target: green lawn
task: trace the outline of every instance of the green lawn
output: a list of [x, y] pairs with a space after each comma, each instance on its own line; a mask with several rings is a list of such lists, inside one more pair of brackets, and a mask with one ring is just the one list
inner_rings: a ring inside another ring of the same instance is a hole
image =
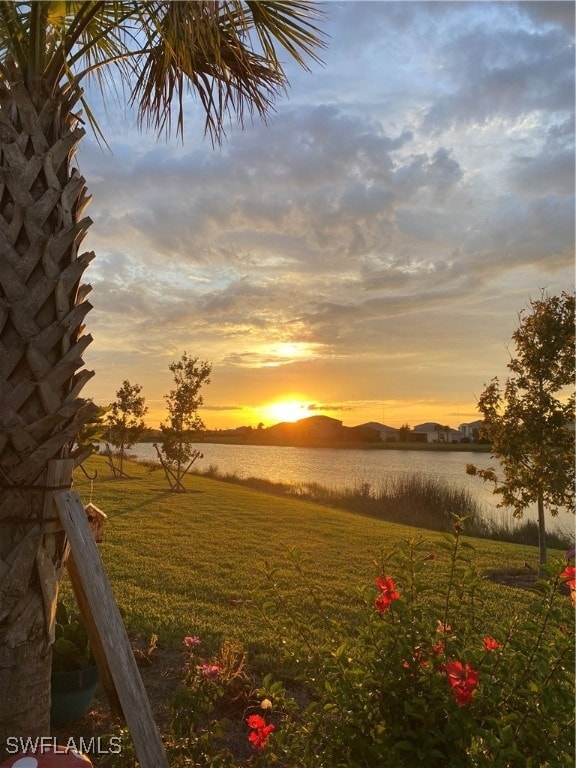
[[[433, 552], [441, 534], [389, 523], [297, 500], [280, 498], [255, 490], [195, 476], [186, 479], [188, 494], [175, 494], [168, 490], [161, 472], [150, 473], [140, 465], [128, 464], [129, 480], [112, 480], [103, 457], [94, 457], [85, 464], [88, 473], [98, 469], [92, 501], [109, 516], [101, 554], [130, 635], [147, 639], [153, 633], [158, 634], [160, 644], [177, 647], [185, 635], [200, 635], [208, 648], [227, 638], [236, 639], [254, 654], [276, 641], [251, 601], [255, 589], [262, 596], [264, 563], [280, 567], [280, 576], [289, 586], [294, 578], [285, 555], [295, 546], [303, 553], [328, 605], [351, 614], [357, 601], [356, 588], [373, 583], [381, 550], [387, 551], [400, 539], [424, 537]], [[473, 539], [473, 563], [484, 573], [500, 569], [523, 569], [526, 562], [537, 567], [537, 548]], [[484, 589], [490, 600], [491, 611], [507, 613], [531, 597], [527, 592], [486, 582]], [[87, 504], [91, 486], [81, 472], [76, 473], [75, 488]]]

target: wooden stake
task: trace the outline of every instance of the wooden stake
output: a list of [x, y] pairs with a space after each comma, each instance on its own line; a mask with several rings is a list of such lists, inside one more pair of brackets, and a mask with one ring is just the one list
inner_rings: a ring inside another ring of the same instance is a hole
[[124, 716], [131, 735], [141, 768], [168, 768], [167, 757], [158, 731], [154, 722], [151, 709], [124, 625], [91, 530], [79, 494], [73, 491], [56, 491], [53, 497], [67, 536], [77, 570], [78, 580], [85, 593], [85, 604], [94, 619], [94, 628], [99, 636], [103, 654], [106, 659]]
[[67, 567], [74, 594], [85, 625], [91, 649], [97, 665], [101, 683], [107, 698], [112, 716], [121, 720], [124, 725], [126, 721], [108, 662], [106, 654], [91, 608], [90, 603], [82, 582], [73, 554], [71, 553], [67, 562]]

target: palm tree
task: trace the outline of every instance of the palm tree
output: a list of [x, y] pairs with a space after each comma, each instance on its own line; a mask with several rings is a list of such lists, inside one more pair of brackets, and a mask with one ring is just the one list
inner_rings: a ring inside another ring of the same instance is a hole
[[276, 50], [283, 50], [305, 68], [323, 46], [319, 9], [307, 2], [243, 2], [239, 0], [163, 2], [16, 2], [0, 1], [0, 759], [7, 737], [49, 733], [49, 684], [53, 622], [60, 573], [66, 557], [66, 541], [50, 504], [50, 489], [70, 484], [72, 467], [86, 458], [86, 451], [75, 446], [75, 438], [96, 409], [79, 394], [92, 373], [85, 370], [82, 355], [92, 338], [84, 332], [90, 287], [82, 284], [82, 274], [94, 256], [79, 249], [91, 222], [83, 213], [89, 201], [85, 181], [72, 162], [87, 122], [104, 142], [82, 88], [89, 77], [103, 95], [123, 83], [138, 114], [138, 123], [164, 133], [184, 134], [184, 95], [192, 92], [200, 101], [206, 117], [205, 128], [215, 142], [222, 140], [226, 118], [265, 117], [288, 81]]

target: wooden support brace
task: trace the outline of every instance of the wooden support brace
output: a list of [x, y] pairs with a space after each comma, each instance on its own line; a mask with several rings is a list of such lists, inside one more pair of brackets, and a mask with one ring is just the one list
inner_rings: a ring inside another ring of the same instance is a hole
[[78, 577], [77, 582], [86, 593], [82, 599], [93, 620], [92, 625], [99, 637], [102, 652], [105, 657], [121, 708], [131, 735], [141, 768], [168, 768], [168, 760], [158, 731], [154, 722], [150, 706], [126, 631], [90, 527], [79, 495], [73, 491], [55, 491], [54, 500], [68, 538]]
[[91, 649], [98, 668], [100, 680], [109, 704], [111, 715], [121, 720], [122, 724], [126, 724], [126, 721], [108, 662], [105, 649], [104, 649], [87, 594], [83, 586], [81, 577], [72, 552], [67, 560], [67, 567], [72, 587], [88, 636]]

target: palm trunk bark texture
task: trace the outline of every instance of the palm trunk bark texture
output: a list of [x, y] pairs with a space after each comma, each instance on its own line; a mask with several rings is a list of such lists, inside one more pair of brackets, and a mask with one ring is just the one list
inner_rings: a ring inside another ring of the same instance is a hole
[[82, 215], [88, 201], [84, 179], [71, 162], [83, 132], [76, 110], [82, 93], [72, 86], [48, 93], [42, 80], [26, 84], [16, 65], [0, 65], [0, 762], [8, 737], [49, 735], [51, 649], [59, 578], [67, 555], [67, 542], [51, 502], [51, 489], [70, 485], [73, 466], [84, 458], [73, 446], [76, 435], [95, 409], [78, 395], [92, 373], [85, 370], [82, 355], [92, 338], [84, 333], [83, 321], [91, 306], [85, 299], [91, 288], [79, 282], [94, 254], [78, 252], [91, 221]]

